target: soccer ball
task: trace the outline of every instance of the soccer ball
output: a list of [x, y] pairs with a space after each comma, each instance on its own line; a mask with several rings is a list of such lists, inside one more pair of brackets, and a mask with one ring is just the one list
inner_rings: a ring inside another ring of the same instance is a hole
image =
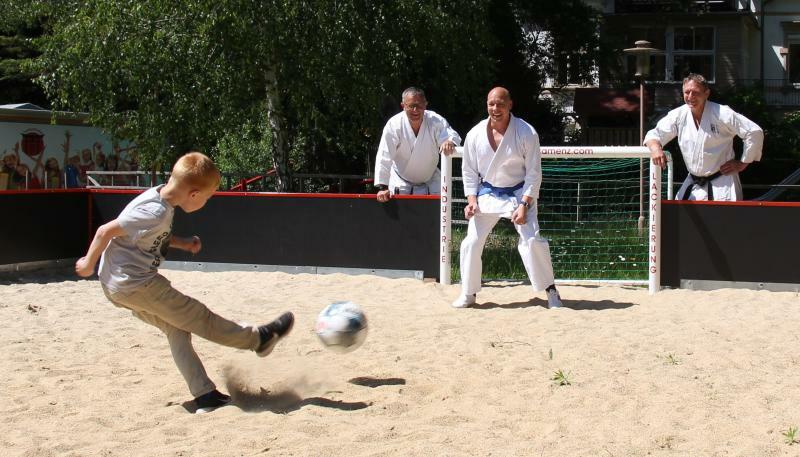
[[363, 343], [367, 334], [367, 318], [359, 306], [349, 301], [332, 303], [324, 308], [318, 316], [315, 327], [316, 334], [325, 346], [337, 352], [343, 353], [353, 351]]

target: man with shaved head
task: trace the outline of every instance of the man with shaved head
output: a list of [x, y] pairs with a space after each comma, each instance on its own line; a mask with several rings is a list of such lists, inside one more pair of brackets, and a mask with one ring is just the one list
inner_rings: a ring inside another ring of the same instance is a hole
[[457, 308], [464, 308], [476, 304], [476, 293], [481, 290], [482, 252], [486, 241], [493, 228], [502, 217], [509, 218], [520, 236], [518, 249], [535, 293], [546, 289], [548, 308], [560, 308], [562, 304], [555, 286], [548, 241], [541, 236], [537, 218], [537, 202], [542, 176], [539, 137], [532, 125], [510, 114], [513, 104], [509, 91], [502, 87], [496, 87], [489, 92], [487, 99], [488, 118], [481, 121], [466, 136], [462, 166], [464, 190], [468, 203], [464, 211], [469, 222], [467, 234], [460, 247], [460, 260], [462, 293], [451, 305]]

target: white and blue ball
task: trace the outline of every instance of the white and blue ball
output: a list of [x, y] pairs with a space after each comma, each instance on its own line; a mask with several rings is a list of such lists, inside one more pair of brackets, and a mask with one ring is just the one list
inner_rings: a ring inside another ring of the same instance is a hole
[[342, 301], [333, 303], [325, 307], [318, 316], [315, 327], [316, 334], [325, 346], [337, 352], [350, 352], [359, 347], [365, 340], [367, 333], [367, 320], [365, 314], [358, 305], [349, 301]]

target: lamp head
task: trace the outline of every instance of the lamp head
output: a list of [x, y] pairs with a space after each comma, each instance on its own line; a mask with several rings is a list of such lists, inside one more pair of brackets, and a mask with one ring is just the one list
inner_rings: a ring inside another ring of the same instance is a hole
[[651, 48], [651, 42], [644, 40], [635, 41], [635, 47], [633, 48], [624, 49], [625, 54], [633, 54], [636, 58], [636, 71], [635, 76], [643, 78], [650, 74], [650, 55], [654, 52], [658, 51], [658, 49]]

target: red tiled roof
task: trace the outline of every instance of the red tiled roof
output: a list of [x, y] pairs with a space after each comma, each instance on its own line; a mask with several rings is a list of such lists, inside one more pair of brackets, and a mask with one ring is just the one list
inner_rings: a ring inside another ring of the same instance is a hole
[[[574, 110], [576, 114], [584, 116], [611, 116], [626, 115], [630, 113], [638, 113], [639, 109], [639, 88], [627, 90], [594, 88], [579, 88], [575, 90]], [[652, 111], [652, 104], [649, 98], [647, 89], [645, 89], [645, 113]]]

